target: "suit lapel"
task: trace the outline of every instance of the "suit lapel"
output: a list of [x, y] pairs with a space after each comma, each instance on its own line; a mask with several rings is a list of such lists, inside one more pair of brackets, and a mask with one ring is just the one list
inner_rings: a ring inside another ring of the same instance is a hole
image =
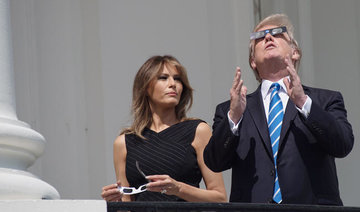
[[257, 90], [252, 94], [248, 96], [247, 101], [247, 108], [254, 122], [265, 146], [270, 158], [274, 158], [272, 156], [272, 151], [270, 139], [268, 130], [267, 121], [265, 114], [262, 97], [261, 92], [261, 86], [259, 86]]
[[[295, 105], [289, 98], [285, 112], [283, 120], [282, 128], [280, 137], [279, 150], [284, 142], [284, 139], [289, 129], [291, 124], [298, 114], [298, 110], [297, 110]], [[305, 86], [303, 86], [304, 91], [306, 95], [309, 95], [309, 89]]]
[[279, 149], [280, 148], [284, 140], [284, 138], [287, 133], [289, 129], [291, 124], [295, 118], [298, 112], [294, 103], [289, 99], [287, 104], [283, 120], [281, 132], [280, 137]]

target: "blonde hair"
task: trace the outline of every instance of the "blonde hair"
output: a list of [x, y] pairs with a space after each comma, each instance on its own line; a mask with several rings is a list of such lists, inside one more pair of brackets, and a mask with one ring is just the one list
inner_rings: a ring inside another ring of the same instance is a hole
[[[291, 44], [294, 49], [298, 51], [299, 55], [299, 59], [295, 61], [295, 62], [294, 66], [297, 71], [298, 69], [302, 54], [301, 50], [298, 44], [298, 43], [294, 37], [294, 28], [290, 20], [287, 15], [283, 14], [274, 14], [269, 16], [264, 19], [254, 28], [253, 32], [257, 31], [261, 28], [267, 25], [274, 25], [279, 27], [284, 26], [287, 28], [287, 32], [289, 36]], [[255, 45], [255, 40], [250, 40], [249, 49], [249, 62], [251, 68], [251, 62], [254, 57]], [[252, 68], [254, 72], [256, 78], [260, 83], [262, 79], [260, 77], [258, 72], [256, 68]]]
[[168, 66], [174, 67], [178, 71], [180, 79], [182, 83], [183, 87], [179, 103], [175, 107], [176, 118], [179, 120], [186, 118], [186, 112], [190, 109], [193, 102], [193, 90], [189, 83], [186, 70], [180, 63], [176, 58], [170, 55], [165, 55], [163, 56], [154, 56], [150, 58], [141, 66], [136, 75], [134, 79], [133, 88], [132, 106], [133, 124], [128, 128], [122, 130], [121, 134], [134, 134], [144, 139], [145, 139], [142, 135], [144, 128], [150, 126], [152, 122], [152, 114], [149, 102], [149, 99], [147, 91], [152, 82], [157, 76], [161, 74], [164, 66], [170, 67]]

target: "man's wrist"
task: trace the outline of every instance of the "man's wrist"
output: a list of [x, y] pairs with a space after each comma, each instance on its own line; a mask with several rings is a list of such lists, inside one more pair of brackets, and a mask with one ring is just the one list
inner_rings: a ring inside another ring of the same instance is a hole
[[299, 99], [296, 103], [296, 106], [299, 108], [303, 108], [303, 107], [307, 100], [308, 96], [306, 95], [300, 98]]
[[305, 102], [302, 107], [299, 107], [296, 105], [297, 110], [306, 118], [309, 116], [311, 108], [312, 103], [312, 99], [307, 95], [305, 96], [307, 97]]
[[228, 117], [234, 124], [238, 123], [241, 118], [241, 116], [234, 115], [234, 113], [230, 110], [228, 113]]
[[234, 135], [238, 136], [238, 131], [239, 125], [241, 121], [243, 116], [241, 116], [239, 120], [237, 122], [233, 122], [233, 121], [230, 117], [230, 110], [227, 114], [228, 118], [228, 120], [230, 127], [231, 130]]

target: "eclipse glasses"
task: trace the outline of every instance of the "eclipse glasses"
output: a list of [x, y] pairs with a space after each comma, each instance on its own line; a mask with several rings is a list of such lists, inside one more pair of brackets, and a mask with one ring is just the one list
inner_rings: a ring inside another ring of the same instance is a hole
[[133, 187], [118, 187], [118, 188], [123, 195], [130, 195], [137, 194], [143, 192], [147, 190], [146, 185], [147, 184], [144, 184], [137, 188]]
[[[146, 185], [148, 184], [145, 184], [138, 187], [139, 188], [131, 187], [118, 187], [118, 188], [123, 195], [131, 195], [141, 193], [147, 190]], [[146, 179], [146, 175], [144, 173], [140, 168], [139, 166], [139, 162], [137, 160], [136, 163], [136, 167], [140, 174], [149, 182], [151, 182], [151, 181]]]
[[258, 39], [263, 38], [267, 35], [266, 34], [270, 33], [270, 35], [274, 36], [282, 33], [287, 32], [287, 28], [284, 26], [280, 27], [274, 28], [271, 29], [268, 29], [261, 31], [254, 32], [250, 34], [250, 40], [254, 40]]

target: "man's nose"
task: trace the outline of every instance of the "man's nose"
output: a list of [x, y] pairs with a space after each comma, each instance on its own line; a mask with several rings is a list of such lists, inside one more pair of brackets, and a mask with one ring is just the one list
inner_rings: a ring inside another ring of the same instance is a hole
[[265, 41], [273, 41], [274, 39], [274, 37], [269, 33], [268, 32], [265, 36]]

